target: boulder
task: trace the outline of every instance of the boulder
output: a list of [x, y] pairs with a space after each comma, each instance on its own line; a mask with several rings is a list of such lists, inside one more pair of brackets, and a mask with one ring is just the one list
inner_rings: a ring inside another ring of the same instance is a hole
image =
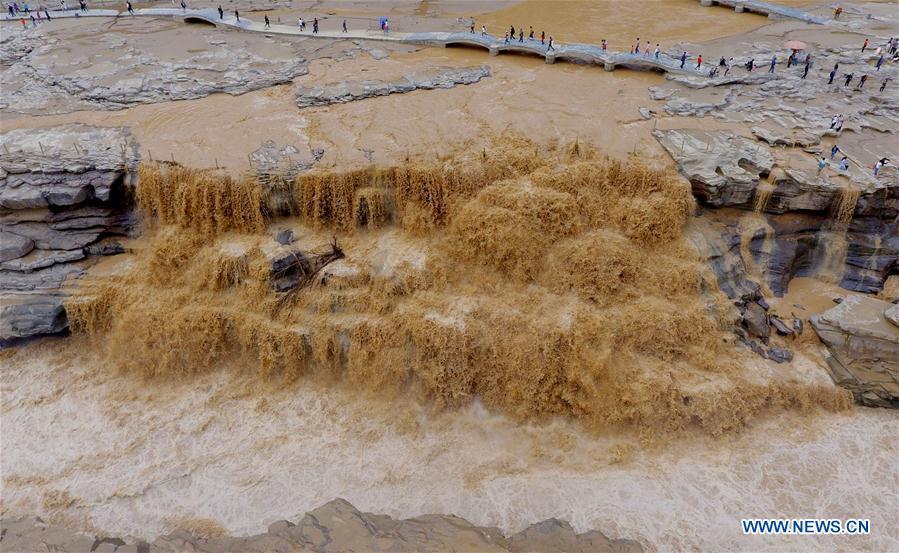
[[24, 256], [30, 252], [34, 247], [33, 241], [28, 238], [4, 231], [0, 231], [0, 263], [16, 259]]
[[759, 338], [762, 342], [767, 343], [771, 332], [767, 314], [763, 307], [754, 301], [747, 303], [742, 312], [742, 316], [741, 321], [742, 325], [750, 335]]
[[56, 334], [66, 329], [68, 324], [61, 297], [39, 295], [15, 298], [6, 298], [0, 305], [0, 345], [22, 338], [39, 335]]
[[778, 363], [786, 363], [792, 361], [793, 357], [793, 353], [789, 349], [781, 348], [770, 348], [766, 353], [766, 357]]
[[818, 335], [828, 348], [829, 356], [827, 360], [831, 375], [836, 383], [852, 391], [857, 401], [865, 405], [899, 408], [899, 328], [890, 322], [886, 315], [887, 311], [895, 307], [888, 302], [861, 295], [849, 295], [841, 303], [825, 312], [810, 319], [812, 325]]
[[778, 335], [783, 336], [793, 335], [793, 329], [789, 327], [786, 323], [779, 318], [775, 316], [770, 316], [770, 320], [771, 324], [775, 329]]

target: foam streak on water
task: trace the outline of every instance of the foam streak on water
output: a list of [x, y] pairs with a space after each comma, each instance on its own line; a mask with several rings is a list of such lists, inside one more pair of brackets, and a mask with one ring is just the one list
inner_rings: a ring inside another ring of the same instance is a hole
[[[428, 512], [453, 513], [477, 523], [515, 532], [533, 522], [553, 516], [569, 520], [579, 532], [595, 527], [612, 536], [635, 538], [657, 550], [755, 551], [820, 550], [897, 551], [899, 544], [894, 516], [897, 511], [897, 412], [861, 409], [845, 414], [784, 414], [733, 439], [687, 438], [661, 451], [628, 450], [635, 443], [627, 437], [588, 438], [566, 422], [537, 427], [517, 425], [476, 407], [423, 419], [420, 411], [402, 404], [377, 405], [345, 391], [304, 386], [278, 392], [261, 393], [255, 378], [243, 380], [226, 372], [192, 378], [187, 382], [143, 385], [129, 377], [112, 377], [90, 367], [90, 359], [71, 359], [71, 348], [38, 344], [3, 359], [2, 434], [3, 515], [38, 514], [73, 527], [147, 538], [168, 531], [180, 517], [213, 519], [235, 534], [257, 533], [276, 519], [293, 518], [335, 497], [344, 497], [361, 509], [406, 517]], [[872, 519], [872, 535], [865, 537], [743, 537], [738, 527], [741, 517], [856, 517]]]

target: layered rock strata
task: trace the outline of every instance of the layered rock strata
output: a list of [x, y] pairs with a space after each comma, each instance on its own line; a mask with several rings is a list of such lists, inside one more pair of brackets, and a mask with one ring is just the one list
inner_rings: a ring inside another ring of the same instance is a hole
[[122, 247], [108, 237], [127, 235], [132, 230], [133, 218], [129, 206], [129, 168], [133, 166], [136, 156], [133, 145], [129, 145], [127, 130], [120, 128], [97, 128], [79, 124], [44, 129], [11, 131], [0, 136], [0, 343], [36, 335], [60, 332], [68, 326], [63, 307], [63, 283], [81, 275], [92, 257], [123, 252]]
[[859, 403], [870, 406], [899, 408], [899, 316], [899, 306], [874, 298], [862, 296], [851, 296], [844, 299], [841, 303], [820, 315], [811, 318], [811, 324], [821, 339], [827, 346], [830, 355], [827, 359], [828, 367], [835, 382], [851, 390]]
[[846, 289], [871, 293], [881, 290], [885, 279], [899, 270], [899, 226], [896, 221], [899, 210], [899, 174], [894, 167], [887, 166], [876, 180], [857, 174], [823, 176], [803, 170], [777, 167], [772, 153], [766, 144], [728, 133], [691, 130], [654, 131], [655, 136], [676, 162], [681, 173], [690, 181], [694, 195], [701, 206], [715, 209], [719, 227], [710, 233], [721, 239], [702, 238], [695, 241], [717, 275], [721, 289], [731, 297], [738, 297], [759, 288], [752, 278], [760, 280], [775, 295], [783, 295], [792, 277], [825, 275]]

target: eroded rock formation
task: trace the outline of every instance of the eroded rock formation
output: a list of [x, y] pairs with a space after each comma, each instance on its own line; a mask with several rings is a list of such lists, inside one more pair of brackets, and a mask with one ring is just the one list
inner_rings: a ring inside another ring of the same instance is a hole
[[899, 227], [895, 221], [899, 210], [899, 174], [893, 166], [887, 166], [876, 180], [856, 172], [824, 178], [804, 170], [777, 167], [768, 145], [728, 133], [691, 130], [654, 131], [656, 137], [677, 163], [679, 170], [691, 183], [694, 195], [702, 207], [715, 208], [716, 229], [705, 228], [694, 234], [694, 241], [717, 275], [721, 289], [731, 297], [738, 297], [757, 288], [752, 278], [760, 279], [774, 295], [783, 295], [790, 280], [797, 276], [816, 276], [824, 272], [846, 289], [870, 293], [879, 291], [887, 277], [899, 271]]
[[247, 537], [213, 536], [214, 532], [207, 532], [201, 537], [187, 530], [179, 529], [152, 542], [127, 543], [121, 538], [85, 535], [48, 525], [39, 519], [2, 520], [2, 549], [8, 551], [26, 551], [51, 550], [60, 553], [70, 553], [90, 551], [117, 553], [151, 553], [201, 551], [210, 553], [289, 552], [393, 551], [398, 552], [441, 551], [490, 552], [527, 552], [556, 551], [602, 553], [636, 553], [644, 551], [638, 542], [624, 539], [611, 539], [596, 530], [578, 535], [567, 522], [550, 519], [535, 524], [523, 531], [506, 538], [498, 528], [474, 526], [464, 519], [453, 515], [425, 515], [409, 519], [395, 520], [389, 516], [361, 512], [345, 500], [336, 499], [308, 513], [296, 523], [283, 520], [272, 523], [265, 533]]
[[832, 376], [837, 383], [851, 390], [859, 403], [871, 406], [899, 408], [899, 327], [896, 322], [897, 316], [897, 305], [866, 296], [849, 296], [833, 308], [820, 315], [811, 318], [811, 324], [829, 350], [828, 365]]
[[122, 247], [106, 237], [127, 235], [134, 224], [129, 204], [128, 169], [135, 160], [134, 148], [128, 144], [128, 132], [121, 128], [97, 128], [79, 124], [46, 129], [13, 131], [0, 136], [0, 314], [0, 343], [30, 336], [59, 332], [68, 326], [62, 305], [64, 280], [80, 277], [92, 256], [122, 253]]
[[344, 81], [311, 87], [299, 86], [296, 93], [297, 105], [301, 108], [349, 102], [366, 98], [399, 93], [405, 93], [420, 89], [452, 88], [458, 85], [473, 84], [490, 75], [490, 68], [485, 66], [463, 68], [441, 67], [410, 73], [395, 81], [370, 80], [352, 81]]

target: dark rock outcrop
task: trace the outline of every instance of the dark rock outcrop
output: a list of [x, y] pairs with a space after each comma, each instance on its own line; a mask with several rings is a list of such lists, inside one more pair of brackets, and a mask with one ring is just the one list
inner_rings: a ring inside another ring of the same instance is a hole
[[426, 515], [398, 521], [388, 516], [361, 512], [345, 500], [336, 499], [308, 513], [297, 524], [284, 520], [271, 523], [266, 533], [245, 537], [199, 537], [186, 530], [177, 530], [152, 542], [126, 543], [123, 539], [112, 537], [93, 537], [60, 528], [51, 527], [39, 519], [3, 520], [0, 546], [5, 551], [54, 551], [60, 553], [99, 551], [114, 553], [165, 553], [189, 551], [202, 551], [210, 553], [303, 552], [390, 551], [395, 552], [450, 551], [510, 553], [567, 551], [573, 553], [638, 553], [644, 550], [638, 542], [624, 539], [611, 539], [596, 530], [578, 535], [567, 522], [551, 519], [535, 524], [523, 531], [508, 537], [496, 528], [475, 526], [464, 519], [453, 515]]
[[67, 322], [63, 306], [65, 281], [81, 275], [93, 256], [121, 253], [122, 247], [102, 241], [106, 236], [127, 235], [134, 224], [129, 206], [128, 168], [133, 165], [135, 158], [125, 129], [68, 125], [39, 130], [13, 131], [0, 135], [0, 344], [36, 335], [57, 333], [66, 329]]
[[[800, 170], [777, 168], [768, 145], [726, 133], [691, 130], [654, 131], [655, 136], [674, 159], [680, 171], [691, 183], [694, 195], [701, 206], [719, 210], [715, 215], [718, 227], [713, 233], [722, 237], [714, 240], [693, 238], [698, 248], [718, 277], [719, 287], [733, 299], [753, 290], [752, 278], [747, 275], [747, 267], [757, 267], [756, 276], [776, 295], [784, 294], [790, 280], [797, 276], [816, 276], [823, 272], [846, 289], [871, 293], [880, 291], [887, 276], [899, 272], [899, 175], [893, 167], [884, 168], [877, 180], [852, 174], [852, 189], [847, 189], [847, 182], [818, 178]], [[756, 220], [752, 220], [747, 212], [758, 212]]]

